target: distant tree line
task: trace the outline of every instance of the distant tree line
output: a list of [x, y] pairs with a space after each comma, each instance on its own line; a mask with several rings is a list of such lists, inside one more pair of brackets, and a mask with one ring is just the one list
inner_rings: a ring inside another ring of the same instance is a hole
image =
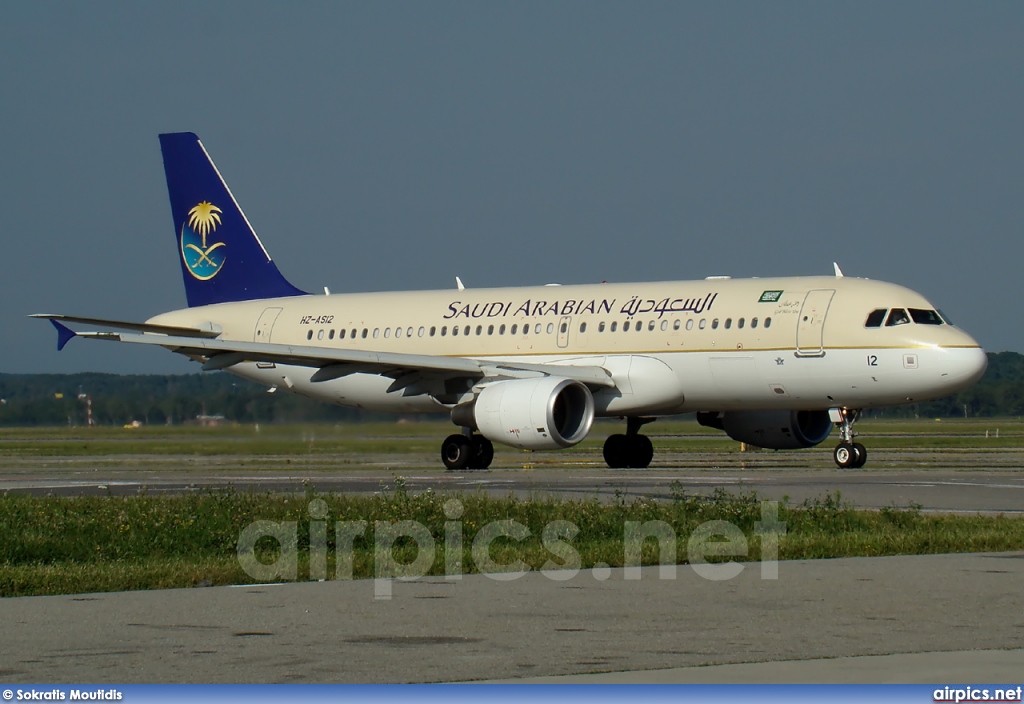
[[[179, 424], [195, 422], [199, 416], [222, 416], [232, 422], [354, 422], [392, 418], [389, 414], [375, 414], [320, 402], [282, 391], [270, 395], [265, 387], [223, 372], [181, 375], [126, 375], [87, 373], [61, 375], [47, 374], [0, 374], [0, 426], [67, 425], [84, 425], [86, 421], [86, 396], [91, 397], [94, 420], [101, 425], [123, 425], [137, 420], [147, 424]], [[989, 353], [989, 366], [983, 379], [975, 386], [956, 395], [925, 403], [871, 410], [868, 414], [875, 417], [983, 417], [1024, 415], [1024, 356], [1015, 352]]]

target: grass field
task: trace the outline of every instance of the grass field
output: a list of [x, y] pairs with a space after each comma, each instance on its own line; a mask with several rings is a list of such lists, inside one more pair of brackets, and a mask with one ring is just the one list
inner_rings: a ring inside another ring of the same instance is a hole
[[[496, 521], [517, 521], [528, 528], [529, 537], [521, 541], [498, 539], [488, 553], [499, 564], [521, 559], [533, 569], [562, 564], [542, 542], [545, 525], [567, 520], [580, 531], [570, 542], [582, 568], [626, 563], [625, 522], [662, 521], [671, 528], [678, 561], [686, 562], [688, 538], [706, 521], [728, 521], [740, 530], [750, 549], [735, 560], [760, 559], [762, 504], [755, 495], [717, 492], [711, 497], [689, 496], [676, 486], [668, 502], [643, 499], [617, 501], [528, 499], [471, 494], [409, 493], [400, 480], [388, 491], [375, 496], [250, 494], [235, 492], [198, 492], [183, 496], [51, 497], [0, 495], [0, 596], [162, 588], [252, 582], [237, 558], [239, 536], [254, 520], [296, 522], [297, 580], [311, 576], [310, 501], [326, 502], [326, 576], [334, 576], [338, 551], [334, 530], [341, 521], [366, 520], [371, 529], [353, 541], [352, 572], [356, 578], [375, 575], [374, 526], [395, 526], [406, 520], [423, 524], [436, 544], [429, 574], [444, 574], [446, 529], [445, 501], [456, 497], [465, 509], [457, 522], [464, 541], [457, 560], [463, 572], [477, 571], [470, 546], [483, 527]], [[272, 458], [301, 455], [421, 455], [435, 458], [440, 440], [454, 428], [442, 421], [331, 426], [271, 426], [0, 429], [0, 463], [19, 464], [46, 458], [165, 457], [172, 463], [182, 456], [264, 455]], [[782, 504], [777, 517], [787, 528], [779, 540], [779, 557], [790, 559], [1024, 549], [1024, 519], [1017, 517], [924, 514], [914, 505], [875, 511], [854, 510], [832, 494], [797, 505]], [[857, 425], [871, 447], [958, 453], [1024, 449], [1024, 423], [1016, 419], [865, 421]], [[740, 452], [738, 443], [689, 421], [664, 421], [647, 427], [658, 449], [728, 454]], [[565, 453], [537, 453], [538, 458], [571, 462], [573, 457], [599, 457], [604, 436], [620, 430], [619, 424], [601, 423], [587, 442]], [[413, 562], [418, 552], [408, 539], [399, 539], [392, 554], [399, 563]], [[278, 555], [278, 544], [265, 540], [256, 549], [262, 563], [272, 562]], [[653, 565], [659, 559], [656, 542], [644, 542], [640, 562]]]

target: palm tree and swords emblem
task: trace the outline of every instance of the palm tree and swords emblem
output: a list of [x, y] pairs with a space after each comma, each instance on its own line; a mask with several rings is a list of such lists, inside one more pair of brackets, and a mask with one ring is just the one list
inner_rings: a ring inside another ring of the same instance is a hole
[[216, 242], [207, 246], [207, 238], [210, 233], [214, 232], [221, 223], [221, 209], [207, 201], [203, 201], [189, 210], [187, 223], [183, 224], [181, 235], [181, 245], [183, 261], [191, 274], [197, 279], [207, 280], [216, 275], [224, 264], [225, 256], [219, 249], [226, 246], [224, 242]]

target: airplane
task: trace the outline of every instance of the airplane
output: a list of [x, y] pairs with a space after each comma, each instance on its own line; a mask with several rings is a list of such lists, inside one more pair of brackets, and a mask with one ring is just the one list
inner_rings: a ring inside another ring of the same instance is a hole
[[[264, 385], [340, 405], [399, 413], [443, 413], [460, 429], [442, 441], [441, 460], [449, 470], [488, 469], [493, 459], [493, 442], [530, 450], [554, 450], [574, 446], [587, 437], [597, 416], [625, 418], [625, 432], [608, 436], [602, 454], [610, 468], [645, 468], [653, 461], [653, 445], [640, 428], [659, 417], [693, 412], [701, 425], [722, 430], [732, 438], [760, 448], [789, 449], [816, 447], [837, 427], [841, 438], [832, 455], [839, 468], [862, 468], [868, 455], [852, 430], [863, 409], [918, 402], [958, 392], [976, 382], [988, 366], [985, 351], [923, 296], [899, 285], [843, 275], [837, 264], [834, 276], [735, 279], [719, 276], [694, 281], [488, 288], [426, 291], [312, 295], [294, 286], [280, 273], [195, 133], [160, 134], [177, 251], [189, 307], [157, 315], [142, 323], [41, 313], [58, 330], [58, 350], [74, 337], [163, 347], [201, 363], [204, 370], [225, 370]], [[105, 331], [75, 332], [67, 325], [103, 327]]]

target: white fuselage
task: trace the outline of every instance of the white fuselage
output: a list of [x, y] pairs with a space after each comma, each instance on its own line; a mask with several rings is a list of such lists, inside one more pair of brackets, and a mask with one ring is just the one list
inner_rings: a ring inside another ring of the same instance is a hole
[[[662, 415], [699, 411], [859, 408], [916, 402], [955, 393], [979, 379], [987, 359], [976, 341], [953, 325], [909, 323], [866, 327], [868, 315], [877, 309], [935, 310], [923, 296], [898, 285], [848, 277], [794, 277], [765, 279], [712, 279], [692, 281], [302, 296], [211, 305], [171, 312], [152, 318], [151, 323], [196, 327], [209, 323], [220, 327], [223, 339], [242, 341], [605, 368], [616, 386], [593, 393], [597, 416]], [[387, 391], [394, 379], [362, 373], [314, 383], [310, 367], [244, 363], [233, 366], [231, 372], [261, 383], [341, 405], [396, 412], [443, 412], [473, 392], [458, 387], [445, 396]]]

